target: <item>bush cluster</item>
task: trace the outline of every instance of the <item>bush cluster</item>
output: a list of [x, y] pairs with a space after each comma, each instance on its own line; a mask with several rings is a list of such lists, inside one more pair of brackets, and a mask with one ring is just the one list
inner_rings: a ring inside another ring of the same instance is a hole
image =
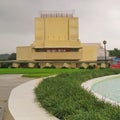
[[111, 106], [110, 104], [104, 102], [99, 100], [94, 96], [90, 93], [89, 93], [81, 87], [81, 83], [88, 80], [93, 78], [98, 77], [114, 74], [116, 74], [120, 73], [120, 70], [103, 69], [95, 70], [91, 70], [88, 69], [84, 70], [80, 70], [76, 72], [71, 73], [67, 73], [61, 74], [53, 78], [48, 78], [45, 80], [40, 84], [39, 84], [37, 88], [35, 88], [35, 91], [37, 99], [47, 111], [57, 117], [61, 120], [119, 120], [120, 118], [120, 107]]

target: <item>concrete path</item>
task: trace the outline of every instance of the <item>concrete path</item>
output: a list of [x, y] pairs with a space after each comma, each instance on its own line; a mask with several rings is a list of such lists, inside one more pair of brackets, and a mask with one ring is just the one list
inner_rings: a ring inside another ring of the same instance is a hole
[[34, 88], [35, 88], [38, 83], [42, 81], [42, 78], [34, 80], [33, 80], [29, 82], [22, 84], [19, 86], [13, 89], [10, 95], [9, 102], [9, 108], [11, 113], [15, 119], [16, 120], [60, 120], [56, 118], [55, 117], [50, 115], [41, 107], [40, 106], [35, 100]]
[[8, 107], [8, 100], [11, 90], [15, 87], [21, 84], [33, 79], [34, 78], [22, 78], [21, 75], [15, 75], [11, 74], [13, 75], [0, 75], [0, 108], [1, 106], [0, 113], [0, 118], [1, 116], [0, 120], [2, 119], [2, 114], [3, 116], [3, 120], [14, 120], [10, 113], [9, 114]]

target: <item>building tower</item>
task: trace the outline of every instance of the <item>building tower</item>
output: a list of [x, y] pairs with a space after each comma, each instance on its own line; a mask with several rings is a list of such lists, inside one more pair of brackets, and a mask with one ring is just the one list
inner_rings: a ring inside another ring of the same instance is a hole
[[79, 39], [79, 29], [78, 31], [79, 26], [78, 17], [74, 17], [74, 16], [73, 12], [54, 12], [56, 11], [51, 12], [44, 11], [40, 13], [40, 17], [35, 18], [35, 39], [33, 43], [29, 46], [19, 47], [17, 47], [17, 60], [20, 61], [32, 61], [42, 63], [42, 62], [45, 63], [69, 63], [74, 64], [75, 67], [76, 65], [76, 63], [83, 61], [97, 61], [97, 53], [98, 49], [97, 45], [89, 45], [81, 43]]
[[[74, 17], [72, 12], [41, 12], [40, 17], [35, 18], [35, 39], [32, 45], [27, 47], [18, 47], [17, 50], [17, 60], [27, 60], [46, 61], [52, 61], [50, 60], [59, 61], [79, 61], [81, 57], [81, 51], [80, 53], [81, 44], [79, 40], [78, 27], [78, 17]], [[23, 54], [20, 54], [21, 53]]]

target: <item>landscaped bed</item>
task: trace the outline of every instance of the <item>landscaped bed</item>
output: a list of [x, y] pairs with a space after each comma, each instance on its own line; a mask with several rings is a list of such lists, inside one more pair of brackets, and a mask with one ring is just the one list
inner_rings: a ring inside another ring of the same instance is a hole
[[116, 106], [113, 106], [109, 104], [99, 100], [96, 98], [90, 93], [89, 93], [81, 87], [81, 83], [93, 78], [110, 75], [115, 74], [119, 74], [120, 72], [120, 70], [104, 69], [100, 69], [98, 70], [80, 70], [76, 72], [66, 73], [62, 74], [52, 78], [48, 78], [45, 80], [40, 84], [39, 84], [37, 88], [35, 88], [35, 92], [37, 97], [37, 99], [47, 111], [57, 117], [61, 120], [119, 120], [120, 118], [120, 107]]

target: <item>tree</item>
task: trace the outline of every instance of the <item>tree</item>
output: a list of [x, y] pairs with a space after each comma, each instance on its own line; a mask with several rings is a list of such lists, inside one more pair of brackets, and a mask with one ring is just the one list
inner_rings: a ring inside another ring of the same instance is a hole
[[118, 48], [114, 48], [114, 50], [110, 50], [109, 52], [110, 56], [114, 56], [115, 57], [120, 58], [120, 50]]
[[8, 59], [9, 60], [16, 60], [16, 53], [12, 53], [12, 55], [11, 53]]

